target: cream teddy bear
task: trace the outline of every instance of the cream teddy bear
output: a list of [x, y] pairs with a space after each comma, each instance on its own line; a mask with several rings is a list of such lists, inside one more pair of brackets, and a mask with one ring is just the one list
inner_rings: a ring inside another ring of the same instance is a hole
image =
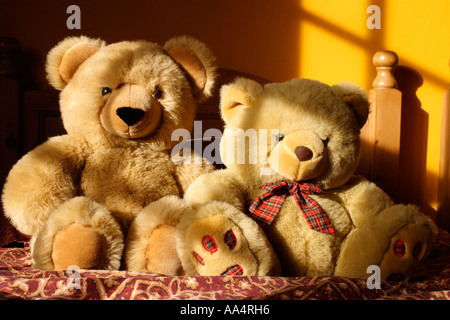
[[376, 185], [354, 174], [359, 158], [359, 133], [368, 116], [370, 106], [363, 91], [349, 84], [329, 86], [314, 80], [296, 79], [283, 83], [261, 85], [251, 80], [240, 78], [221, 89], [221, 113], [226, 124], [221, 143], [221, 157], [228, 168], [199, 176], [188, 189], [184, 197], [192, 206], [194, 212], [183, 218], [177, 232], [178, 249], [185, 270], [191, 274], [209, 275], [234, 274], [250, 275], [254, 274], [295, 276], [332, 275], [367, 278], [368, 266], [375, 265], [381, 269], [381, 279], [405, 280], [412, 275], [430, 247], [432, 236], [436, 229], [432, 220], [421, 213], [416, 206], [396, 204]]

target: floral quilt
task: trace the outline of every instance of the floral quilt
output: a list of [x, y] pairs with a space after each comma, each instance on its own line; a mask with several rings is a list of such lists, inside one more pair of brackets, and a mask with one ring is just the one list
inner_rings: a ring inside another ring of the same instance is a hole
[[170, 299], [221, 300], [254, 299], [262, 300], [273, 299], [279, 300], [344, 299], [358, 299], [362, 300], [383, 299], [435, 299], [450, 300], [450, 234], [441, 229], [429, 256], [425, 261], [418, 275], [411, 282], [382, 281], [379, 289], [369, 285], [366, 280], [329, 276], [307, 277], [222, 276], [165, 276], [157, 274], [135, 272], [69, 269], [65, 271], [44, 271], [33, 269], [28, 242], [24, 242], [24, 248], [0, 248], [0, 299], [80, 299], [109, 300]]

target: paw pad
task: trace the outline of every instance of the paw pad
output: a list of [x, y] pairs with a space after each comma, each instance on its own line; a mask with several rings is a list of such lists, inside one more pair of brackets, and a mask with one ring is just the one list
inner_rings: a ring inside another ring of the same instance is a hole
[[233, 231], [231, 230], [230, 230], [226, 232], [224, 238], [224, 242], [228, 245], [230, 249], [234, 249], [236, 246], [237, 242], [236, 237]]
[[414, 257], [418, 258], [418, 257], [421, 252], [422, 247], [422, 243], [418, 242], [420, 243], [418, 243], [414, 246], [413, 253]]
[[[394, 245], [394, 253], [400, 258], [405, 256], [406, 255], [407, 247], [404, 241], [399, 239], [399, 240], [396, 241]], [[422, 247], [422, 243], [420, 242], [414, 246], [412, 253], [415, 258], [418, 258], [421, 252]]]
[[211, 236], [208, 235], [203, 238], [202, 242], [205, 249], [206, 250], [212, 254], [216, 252], [218, 249], [218, 248], [217, 244], [212, 236]]
[[198, 263], [202, 264], [200, 265], [205, 265], [205, 263], [203, 259], [198, 253], [194, 251], [193, 253], [194, 257]]
[[242, 267], [239, 265], [235, 265], [225, 269], [227, 270], [220, 275], [243, 275], [244, 271]]
[[[202, 238], [202, 245], [205, 250], [212, 254], [218, 251], [219, 247], [215, 239], [211, 235], [207, 235]], [[236, 236], [231, 229], [225, 233], [223, 242], [231, 249], [234, 249], [237, 244], [237, 240]], [[221, 275], [242, 275], [244, 271], [240, 265], [235, 265], [229, 268]], [[191, 251], [196, 261], [203, 266], [205, 266], [205, 262], [201, 255], [195, 251]]]
[[402, 257], [405, 256], [406, 252], [406, 246], [404, 242], [405, 241], [399, 240], [396, 241], [394, 245], [394, 252], [398, 257]]

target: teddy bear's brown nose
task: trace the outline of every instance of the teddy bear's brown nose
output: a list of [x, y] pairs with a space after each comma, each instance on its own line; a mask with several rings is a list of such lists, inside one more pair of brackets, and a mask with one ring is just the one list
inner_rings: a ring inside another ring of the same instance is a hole
[[295, 153], [297, 157], [300, 161], [305, 161], [310, 160], [313, 156], [313, 152], [308, 148], [304, 146], [299, 146], [295, 148]]
[[139, 109], [135, 109], [130, 107], [121, 107], [116, 110], [116, 114], [129, 126], [133, 126], [134, 125], [140, 120], [141, 120], [145, 113], [145, 111]]

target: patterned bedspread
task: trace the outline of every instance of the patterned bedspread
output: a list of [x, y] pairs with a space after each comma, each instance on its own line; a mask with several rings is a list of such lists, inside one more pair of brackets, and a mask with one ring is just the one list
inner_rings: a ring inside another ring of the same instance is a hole
[[104, 299], [113, 300], [158, 299], [218, 299], [222, 300], [235, 299], [399, 299], [441, 299], [450, 300], [450, 233], [441, 230], [432, 249], [421, 270], [415, 279], [409, 283], [393, 282], [381, 282], [381, 289], [370, 289], [365, 280], [330, 276], [310, 277], [272, 277], [250, 276], [214, 276], [210, 277], [190, 276], [172, 277], [155, 274], [120, 271], [80, 270], [56, 271], [49, 272], [33, 269], [28, 244], [23, 248], [0, 248], [0, 299]]

